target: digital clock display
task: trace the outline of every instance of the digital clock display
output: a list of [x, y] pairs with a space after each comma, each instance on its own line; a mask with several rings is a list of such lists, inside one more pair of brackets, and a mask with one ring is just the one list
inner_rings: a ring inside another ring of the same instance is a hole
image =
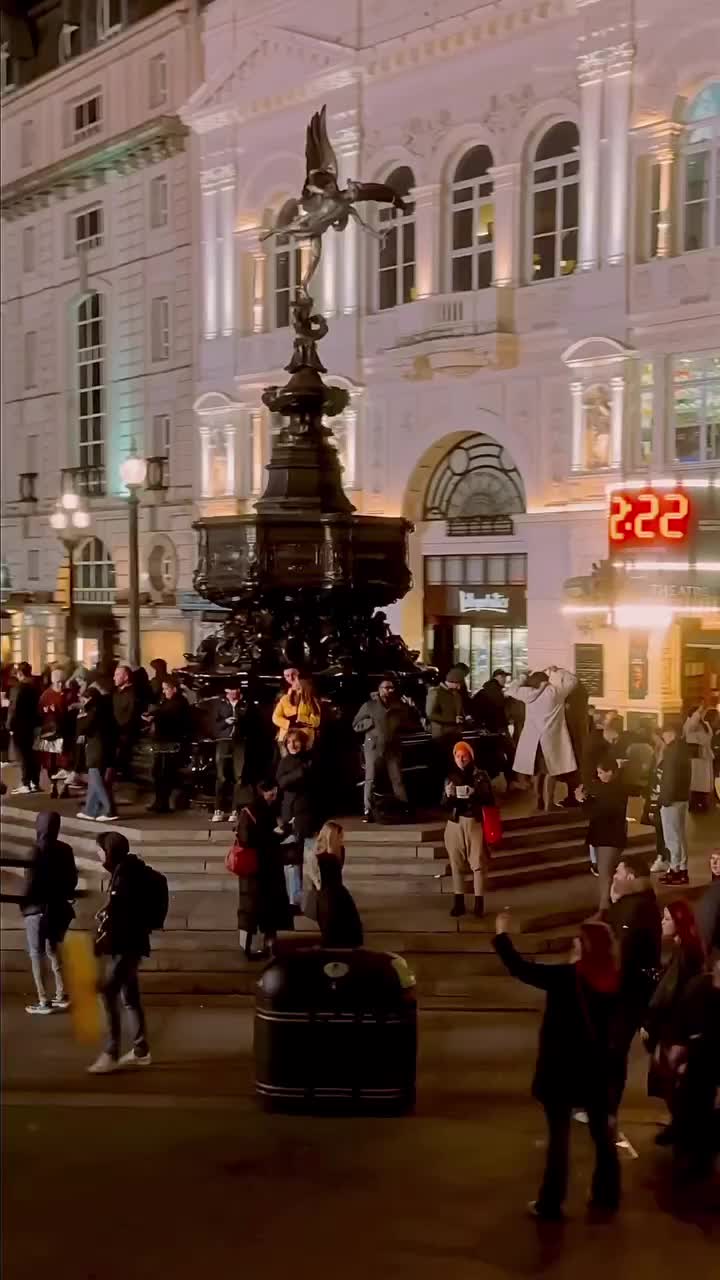
[[608, 529], [610, 546], [619, 549], [654, 549], [678, 547], [687, 542], [691, 534], [694, 516], [690, 495], [684, 489], [658, 490], [647, 489], [612, 492], [610, 496], [609, 525]]

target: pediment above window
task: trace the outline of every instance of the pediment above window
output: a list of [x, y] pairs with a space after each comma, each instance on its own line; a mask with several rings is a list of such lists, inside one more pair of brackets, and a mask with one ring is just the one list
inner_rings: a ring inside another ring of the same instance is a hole
[[561, 358], [567, 367], [575, 369], [607, 364], [617, 363], [635, 355], [635, 349], [609, 337], [601, 336], [592, 336], [575, 342], [563, 352]]

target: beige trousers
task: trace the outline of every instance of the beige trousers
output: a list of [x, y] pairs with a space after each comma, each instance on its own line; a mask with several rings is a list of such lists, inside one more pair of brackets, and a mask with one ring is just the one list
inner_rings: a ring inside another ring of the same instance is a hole
[[468, 865], [473, 874], [473, 890], [476, 896], [484, 896], [484, 875], [485, 853], [482, 823], [471, 817], [461, 817], [458, 822], [447, 821], [444, 838], [451, 869], [454, 894], [464, 894], [465, 878]]

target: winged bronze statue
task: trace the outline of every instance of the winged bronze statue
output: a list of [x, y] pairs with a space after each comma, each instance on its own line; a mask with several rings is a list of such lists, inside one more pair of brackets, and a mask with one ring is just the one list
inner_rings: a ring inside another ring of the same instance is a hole
[[308, 286], [320, 262], [322, 247], [322, 236], [332, 227], [343, 232], [351, 216], [370, 234], [382, 242], [384, 236], [368, 224], [354, 206], [359, 201], [371, 201], [390, 204], [403, 212], [407, 211], [405, 200], [386, 184], [349, 180], [344, 190], [338, 187], [338, 162], [327, 132], [326, 105], [313, 115], [306, 131], [306, 176], [296, 216], [284, 225], [278, 225], [259, 236], [262, 241], [281, 234], [310, 242], [310, 252], [298, 290], [299, 295], [308, 297]]

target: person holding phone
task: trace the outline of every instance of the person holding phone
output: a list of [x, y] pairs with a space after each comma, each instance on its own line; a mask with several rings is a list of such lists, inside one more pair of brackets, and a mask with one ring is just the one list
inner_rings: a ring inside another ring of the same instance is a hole
[[490, 780], [487, 774], [476, 766], [472, 746], [461, 740], [453, 749], [453, 762], [445, 782], [443, 804], [449, 812], [444, 837], [452, 874], [454, 900], [450, 915], [455, 918], [465, 914], [464, 884], [468, 865], [473, 875], [474, 914], [479, 917], [484, 914], [484, 880], [486, 856], [482, 817], [482, 809], [495, 803]]

